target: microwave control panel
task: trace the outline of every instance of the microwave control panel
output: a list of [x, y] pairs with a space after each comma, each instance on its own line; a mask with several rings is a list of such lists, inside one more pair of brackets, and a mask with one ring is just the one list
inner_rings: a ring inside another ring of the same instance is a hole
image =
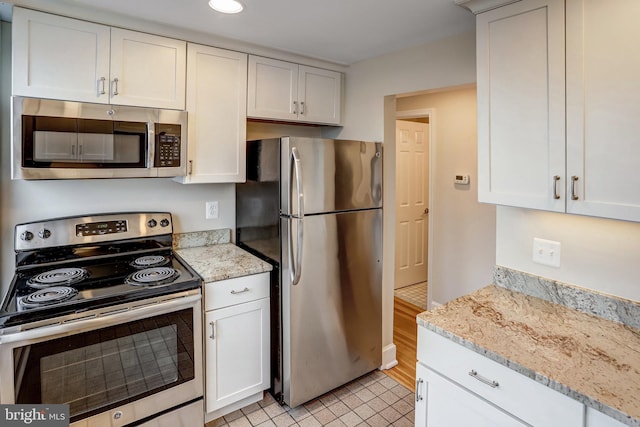
[[157, 167], [180, 167], [181, 145], [181, 125], [175, 124], [161, 124], [157, 123], [155, 131], [156, 133], [156, 142], [155, 165]]

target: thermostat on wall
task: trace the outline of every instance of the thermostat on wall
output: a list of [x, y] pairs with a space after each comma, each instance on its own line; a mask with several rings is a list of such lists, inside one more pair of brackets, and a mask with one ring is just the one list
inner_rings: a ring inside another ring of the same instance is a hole
[[468, 185], [469, 183], [469, 175], [465, 175], [457, 174], [455, 176], [454, 183], [457, 184]]

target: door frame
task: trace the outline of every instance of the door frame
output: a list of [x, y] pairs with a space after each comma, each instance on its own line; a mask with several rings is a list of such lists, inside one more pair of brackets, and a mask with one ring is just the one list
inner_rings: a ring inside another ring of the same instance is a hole
[[[428, 150], [429, 156], [428, 172], [429, 188], [429, 195], [428, 206], [429, 212], [427, 220], [428, 233], [427, 250], [427, 309], [431, 309], [432, 305], [431, 286], [428, 285], [432, 282], [432, 272], [433, 236], [435, 230], [433, 222], [433, 211], [434, 187], [433, 183], [435, 162], [434, 161], [435, 132], [436, 120], [436, 113], [434, 108], [426, 108], [424, 109], [405, 110], [401, 111], [396, 110], [394, 124], [396, 120], [404, 120], [420, 118], [429, 118], [429, 146]], [[394, 166], [394, 175], [397, 167], [397, 157]], [[394, 214], [394, 236], [395, 234], [395, 212]], [[394, 278], [395, 276], [395, 261], [394, 263]], [[396, 142], [394, 139], [394, 151]], [[394, 254], [395, 252], [395, 241], [394, 243]], [[396, 208], [394, 202], [394, 212]]]

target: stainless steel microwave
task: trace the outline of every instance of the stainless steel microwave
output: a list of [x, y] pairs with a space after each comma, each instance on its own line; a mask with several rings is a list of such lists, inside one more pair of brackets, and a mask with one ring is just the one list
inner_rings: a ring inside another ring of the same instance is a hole
[[150, 177], [173, 177], [186, 175], [187, 112], [183, 111], [85, 103], [21, 97], [15, 96], [12, 103], [12, 179], [72, 179]]

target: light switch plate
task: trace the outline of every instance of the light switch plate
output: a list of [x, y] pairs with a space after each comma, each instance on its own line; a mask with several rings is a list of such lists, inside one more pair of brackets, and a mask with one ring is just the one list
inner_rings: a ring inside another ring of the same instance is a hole
[[533, 238], [533, 262], [554, 267], [560, 267], [561, 246], [560, 242], [537, 238]]

